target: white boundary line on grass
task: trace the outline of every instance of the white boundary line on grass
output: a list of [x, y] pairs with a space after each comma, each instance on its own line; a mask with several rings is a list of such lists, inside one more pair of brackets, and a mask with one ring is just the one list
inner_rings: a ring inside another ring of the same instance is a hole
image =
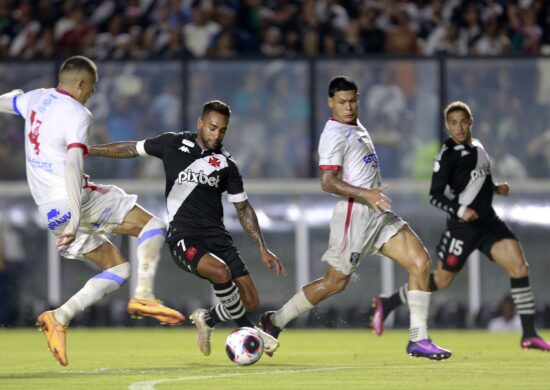
[[256, 371], [211, 375], [193, 376], [187, 376], [175, 378], [136, 382], [129, 385], [128, 390], [154, 390], [156, 385], [172, 382], [176, 382], [193, 381], [213, 379], [251, 375], [262, 375], [285, 374], [310, 373], [312, 372], [335, 371], [355, 368], [353, 367], [326, 367], [322, 368], [300, 369]]

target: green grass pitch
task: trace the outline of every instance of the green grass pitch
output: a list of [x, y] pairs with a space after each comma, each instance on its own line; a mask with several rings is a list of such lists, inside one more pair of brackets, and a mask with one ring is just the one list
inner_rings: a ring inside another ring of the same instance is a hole
[[[202, 357], [195, 344], [195, 334], [192, 328], [148, 328], [70, 329], [68, 335], [68, 367], [60, 367], [47, 349], [43, 335], [32, 329], [1, 329], [0, 337], [0, 389], [201, 389], [446, 389], [550, 389], [550, 352], [523, 350], [519, 347], [519, 334], [492, 334], [482, 331], [433, 331], [432, 336], [437, 343], [452, 350], [454, 354], [450, 360], [440, 362], [408, 357], [404, 351], [408, 337], [406, 331], [388, 331], [380, 338], [365, 330], [287, 330], [281, 336], [281, 347], [272, 359], [264, 355], [257, 364], [247, 367], [234, 366], [227, 358], [224, 349], [224, 340], [230, 329], [217, 329], [214, 334], [212, 356]], [[550, 333], [546, 331], [541, 334], [550, 339]]]

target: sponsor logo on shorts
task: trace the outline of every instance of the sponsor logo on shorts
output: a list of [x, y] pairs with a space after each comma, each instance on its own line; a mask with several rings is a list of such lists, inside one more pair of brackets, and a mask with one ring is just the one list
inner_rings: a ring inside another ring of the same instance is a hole
[[71, 216], [71, 211], [67, 212], [64, 216], [59, 217], [60, 213], [58, 209], [52, 209], [47, 213], [48, 223], [48, 228], [51, 230], [56, 230], [57, 228], [65, 223], [70, 220]]
[[111, 217], [113, 213], [112, 209], [110, 207], [106, 207], [108, 208], [103, 209], [97, 221], [93, 223], [91, 223], [91, 226], [97, 229], [101, 227], [101, 225]]
[[200, 184], [207, 185], [218, 188], [219, 183], [220, 179], [219, 175], [214, 176], [210, 177], [204, 173], [204, 171], [195, 172], [190, 169], [180, 172], [177, 180], [178, 184], [182, 184], [184, 182], [198, 183]]
[[452, 267], [456, 267], [459, 263], [459, 258], [455, 255], [450, 255], [446, 258], [445, 262], [447, 266]]
[[358, 262], [360, 257], [360, 253], [354, 252], [352, 252], [350, 258], [350, 263], [355, 266]]
[[193, 261], [194, 258], [198, 252], [198, 249], [194, 247], [190, 247], [185, 250], [185, 256], [188, 261]]

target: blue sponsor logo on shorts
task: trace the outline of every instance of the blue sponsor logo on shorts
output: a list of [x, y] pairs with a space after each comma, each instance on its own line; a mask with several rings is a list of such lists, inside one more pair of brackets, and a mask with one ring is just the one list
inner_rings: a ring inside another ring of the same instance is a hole
[[[65, 215], [50, 222], [48, 222], [48, 228], [51, 230], [57, 230], [55, 229], [71, 219], [71, 213], [70, 211], [65, 214]], [[57, 217], [59, 215], [59, 211], [55, 209], [53, 209], [48, 212], [47, 216], [49, 221], [53, 218]]]
[[58, 216], [59, 216], [60, 213], [59, 210], [54, 208], [55, 209], [51, 209], [47, 214], [48, 221], [49, 220], [50, 220]]
[[113, 213], [112, 209], [109, 207], [103, 210], [100, 215], [97, 221], [93, 223], [91, 223], [91, 226], [97, 229], [99, 229], [104, 222], [108, 220], [109, 220]]

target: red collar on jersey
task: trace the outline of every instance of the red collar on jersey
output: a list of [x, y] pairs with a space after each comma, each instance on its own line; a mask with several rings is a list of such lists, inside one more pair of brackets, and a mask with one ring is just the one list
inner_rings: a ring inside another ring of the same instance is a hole
[[72, 97], [74, 100], [74, 97], [68, 92], [64, 90], [59, 88], [55, 88], [56, 92], [58, 92], [58, 93]]

